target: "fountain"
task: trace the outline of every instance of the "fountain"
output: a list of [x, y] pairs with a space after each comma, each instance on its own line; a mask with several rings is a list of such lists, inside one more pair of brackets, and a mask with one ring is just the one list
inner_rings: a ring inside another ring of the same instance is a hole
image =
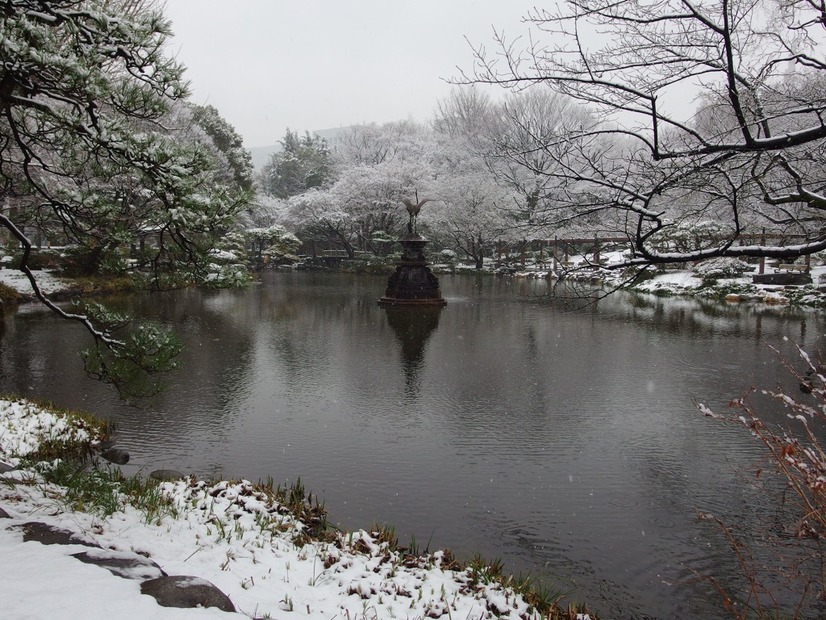
[[390, 276], [384, 296], [378, 300], [379, 307], [387, 308], [408, 307], [443, 307], [447, 303], [441, 295], [438, 280], [427, 265], [423, 250], [428, 240], [418, 234], [416, 227], [417, 216], [423, 204], [430, 200], [426, 199], [414, 203], [407, 199], [402, 199], [409, 213], [408, 234], [398, 242], [403, 246], [403, 253], [394, 273]]

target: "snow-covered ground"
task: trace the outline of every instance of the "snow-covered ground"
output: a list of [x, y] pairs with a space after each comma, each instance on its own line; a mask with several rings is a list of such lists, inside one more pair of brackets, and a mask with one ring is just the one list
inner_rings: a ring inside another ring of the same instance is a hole
[[[731, 302], [756, 301], [772, 304], [783, 304], [793, 302], [803, 305], [822, 305], [826, 300], [826, 295], [816, 288], [826, 271], [826, 267], [818, 266], [811, 269], [812, 285], [789, 286], [753, 283], [752, 277], [756, 272], [749, 271], [737, 277], [721, 278], [709, 286], [698, 273], [686, 270], [661, 272], [633, 287], [636, 291], [646, 293], [714, 297], [722, 296]], [[767, 268], [765, 273], [773, 273], [772, 268]]]
[[[33, 295], [33, 290], [27, 276], [22, 272], [16, 269], [2, 268], [0, 271], [0, 282], [24, 295]], [[69, 288], [71, 284], [69, 281], [60, 278], [48, 271], [35, 271], [35, 276], [41, 289], [44, 293], [49, 294]]]
[[[600, 255], [603, 268], [594, 269], [589, 262], [590, 257], [571, 255], [567, 264], [556, 273], [548, 269], [548, 264], [527, 266], [524, 270], [517, 270], [512, 274], [517, 277], [556, 277], [563, 276], [571, 280], [582, 280], [601, 284], [607, 288], [620, 287], [640, 293], [648, 293], [663, 296], [680, 296], [718, 298], [733, 302], [755, 301], [776, 304], [794, 303], [802, 305], [815, 306], [826, 306], [826, 292], [819, 290], [820, 285], [826, 280], [826, 267], [812, 262], [810, 273], [812, 283], [808, 285], [791, 285], [753, 284], [753, 277], [757, 272], [757, 266], [741, 263], [735, 259], [715, 259], [694, 265], [688, 264], [682, 268], [677, 265], [671, 265], [658, 270], [651, 266], [646, 277], [632, 283], [627, 282], [628, 276], [622, 269], [610, 269], [611, 265], [622, 265], [627, 258], [622, 252], [605, 252]], [[742, 270], [738, 275], [720, 275], [726, 268], [739, 263]], [[764, 273], [788, 273], [788, 270], [765, 266]]]
[[[157, 517], [127, 504], [109, 516], [72, 511], [65, 500], [66, 489], [45, 482], [32, 469], [16, 469], [0, 475], [0, 507], [12, 517], [0, 520], [0, 552], [4, 569], [0, 585], [0, 617], [22, 619], [80, 618], [104, 620], [255, 617], [360, 620], [415, 618], [480, 619], [499, 617], [514, 620], [536, 618], [522, 597], [494, 581], [474, 580], [470, 571], [446, 567], [447, 556], [441, 552], [419, 557], [405, 556], [368, 532], [339, 533], [333, 542], [296, 542], [296, 537], [306, 526], [247, 481], [205, 483], [190, 479], [158, 483], [163, 494], [172, 500], [174, 508]], [[209, 609], [182, 609], [158, 606], [154, 598], [141, 594], [139, 580], [121, 578], [96, 565], [82, 563], [70, 556], [89, 547], [23, 542], [20, 525], [33, 520], [77, 532], [107, 550], [136, 553], [154, 560], [168, 575], [186, 575], [207, 580], [228, 595], [237, 610], [236, 614]], [[32, 453], [44, 439], [94, 440], [86, 429], [78, 429], [59, 416], [24, 401], [0, 400], [0, 461], [19, 466], [21, 457]]]

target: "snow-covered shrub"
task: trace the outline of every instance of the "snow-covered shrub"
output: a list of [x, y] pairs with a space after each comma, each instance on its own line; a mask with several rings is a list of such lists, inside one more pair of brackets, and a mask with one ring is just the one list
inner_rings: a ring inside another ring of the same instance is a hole
[[700, 263], [695, 267], [693, 271], [706, 282], [713, 280], [735, 278], [742, 276], [745, 273], [752, 271], [753, 267], [744, 261], [734, 258], [715, 258]]
[[395, 236], [391, 234], [384, 230], [378, 230], [373, 232], [370, 238], [372, 243], [393, 243], [395, 240]]
[[294, 263], [299, 260], [297, 254], [301, 241], [291, 232], [287, 231], [285, 227], [279, 224], [275, 224], [267, 227], [252, 228], [245, 231], [245, 240], [251, 260], [255, 261], [258, 265]]
[[209, 265], [209, 271], [204, 280], [205, 285], [212, 288], [237, 288], [247, 285], [251, 279], [249, 272], [245, 265], [239, 263], [222, 265], [215, 263]]
[[457, 255], [455, 251], [448, 249], [444, 249], [439, 253], [439, 257], [442, 262], [452, 263], [456, 262]]
[[208, 252], [210, 261], [204, 282], [207, 286], [215, 288], [232, 288], [246, 285], [251, 279], [246, 263], [245, 235], [238, 233], [229, 233], [222, 238], [221, 243]]
[[702, 221], [680, 221], [663, 228], [650, 238], [654, 248], [660, 252], [673, 252], [688, 253], [699, 250], [707, 246], [721, 235], [721, 224], [704, 220]]

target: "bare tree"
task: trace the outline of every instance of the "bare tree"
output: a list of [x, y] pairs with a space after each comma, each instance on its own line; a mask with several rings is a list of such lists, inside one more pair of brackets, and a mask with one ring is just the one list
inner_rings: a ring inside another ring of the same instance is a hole
[[[521, 230], [522, 235], [548, 237], [563, 227], [562, 206], [566, 202], [558, 198], [566, 185], [565, 170], [560, 168], [560, 162], [570, 156], [570, 146], [564, 138], [594, 124], [586, 110], [572, 99], [541, 86], [512, 93], [496, 110], [495, 131], [491, 133], [491, 150], [487, 157], [492, 174], [502, 183], [516, 192], [518, 202], [510, 208], [515, 227]], [[548, 221], [552, 226], [545, 226]]]
[[472, 87], [468, 88], [454, 88], [446, 98], [438, 102], [433, 122], [434, 129], [441, 133], [467, 140], [473, 144], [478, 151], [485, 152], [490, 148], [489, 142], [496, 115], [496, 104], [487, 92]]
[[[825, 59], [820, 55], [826, 23], [824, 4], [802, 0], [661, 0], [566, 0], [557, 11], [535, 9], [525, 18], [533, 33], [526, 43], [497, 36], [495, 53], [477, 47], [473, 74], [462, 81], [497, 84], [518, 90], [540, 82], [587, 105], [599, 122], [551, 139], [537, 139], [530, 148], [551, 155], [557, 164], [545, 174], [555, 177], [564, 191], [557, 196], [558, 220], [586, 214], [606, 232], [627, 235], [635, 249], [630, 264], [691, 261], [722, 256], [794, 258], [826, 249], [824, 175], [822, 165], [826, 135]], [[664, 242], [673, 227], [712, 221], [717, 232], [690, 251], [678, 251]]]

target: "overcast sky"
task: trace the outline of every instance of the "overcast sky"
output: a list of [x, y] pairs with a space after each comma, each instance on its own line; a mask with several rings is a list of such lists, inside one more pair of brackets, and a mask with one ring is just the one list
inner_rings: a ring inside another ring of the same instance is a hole
[[242, 135], [248, 148], [276, 144], [288, 128], [299, 133], [370, 122], [382, 123], [411, 117], [422, 122], [430, 119], [439, 99], [446, 97], [451, 87], [443, 80], [459, 75], [456, 67], [472, 68], [472, 50], [465, 37], [475, 45], [482, 43], [492, 47], [493, 26], [512, 37], [528, 31], [520, 19], [541, 0], [418, 0], [411, 2], [384, 0], [166, 0], [166, 16], [173, 21], [172, 53], [187, 66], [195, 103], [213, 105]]

